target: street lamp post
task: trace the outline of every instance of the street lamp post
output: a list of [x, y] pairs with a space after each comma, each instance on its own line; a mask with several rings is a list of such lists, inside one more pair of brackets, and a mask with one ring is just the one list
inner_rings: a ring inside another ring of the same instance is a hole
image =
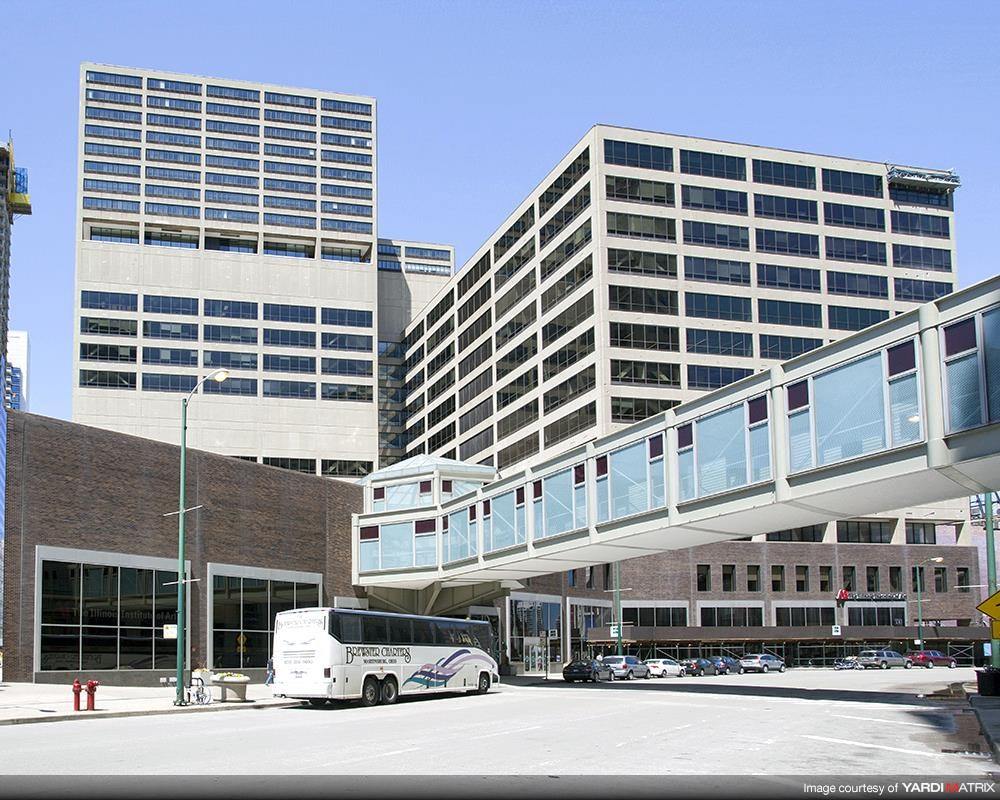
[[917, 595], [917, 613], [918, 617], [917, 632], [917, 638], [921, 649], [925, 649], [922, 634], [922, 586], [921, 575], [923, 566], [932, 563], [940, 563], [944, 561], [944, 557], [933, 557], [918, 563], [915, 568], [916, 587]]
[[184, 695], [185, 613], [186, 586], [185, 563], [185, 520], [186, 512], [185, 499], [187, 411], [189, 403], [201, 385], [210, 379], [220, 383], [230, 377], [227, 369], [217, 369], [202, 378], [182, 401], [181, 420], [179, 503], [178, 508], [178, 553], [177, 633], [176, 668], [176, 695], [174, 704], [180, 706], [187, 705]]

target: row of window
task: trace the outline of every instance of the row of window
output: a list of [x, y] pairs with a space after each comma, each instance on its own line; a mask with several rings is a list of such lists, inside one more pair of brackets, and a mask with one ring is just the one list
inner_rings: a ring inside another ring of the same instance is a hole
[[[605, 163], [661, 171], [674, 171], [674, 148], [606, 139], [604, 143]], [[742, 157], [683, 149], [678, 152], [680, 173], [739, 181], [747, 181], [746, 159]], [[816, 168], [812, 166], [759, 159], [752, 159], [752, 181], [759, 183], [813, 190], [817, 189]], [[879, 198], [884, 196], [882, 176], [863, 173], [821, 168], [822, 190], [827, 192]], [[896, 201], [950, 208], [950, 193], [890, 184], [890, 197]]]
[[[834, 593], [840, 590], [877, 592], [881, 591], [904, 592], [903, 566], [866, 566], [862, 573], [860, 567], [850, 565], [840, 567], [839, 584], [835, 584], [835, 572], [833, 565], [795, 565], [771, 564], [769, 570], [770, 592], [809, 592]], [[698, 592], [711, 592], [714, 588], [723, 592], [764, 592], [764, 573], [761, 565], [747, 564], [744, 569], [744, 582], [738, 586], [736, 564], [721, 564], [721, 584], [713, 588], [713, 566], [708, 564], [698, 564], [696, 568], [696, 587]], [[936, 593], [948, 592], [950, 567], [939, 566], [934, 568], [932, 584]], [[911, 591], [930, 591], [925, 574], [925, 566], [911, 566]], [[966, 594], [970, 589], [971, 568], [954, 567], [955, 589]], [[862, 586], [858, 581], [859, 571], [865, 578]]]
[[[245, 344], [258, 344], [315, 349], [317, 343], [316, 332], [265, 328], [261, 338], [260, 329], [253, 327], [229, 326], [204, 324], [201, 331], [202, 341]], [[135, 338], [138, 334], [138, 320], [87, 317], [81, 317], [80, 334], [126, 337]], [[199, 325], [194, 323], [142, 321], [142, 335], [147, 338], [199, 341]], [[321, 332], [319, 342], [323, 349], [347, 350], [362, 352], [371, 352], [373, 348], [373, 337], [368, 335]]]
[[[259, 354], [251, 352], [205, 351], [203, 355], [203, 366], [207, 368], [224, 368], [230, 370], [257, 370], [260, 363], [264, 371], [307, 373], [314, 374], [317, 370], [317, 358], [310, 356], [280, 355], [264, 353], [261, 361]], [[120, 345], [84, 342], [80, 344], [80, 360], [121, 363], [139, 363], [139, 348], [133, 345]], [[141, 363], [148, 365], [198, 366], [198, 350], [183, 348], [154, 347], [141, 347]], [[338, 358], [323, 358], [318, 360], [321, 374], [357, 377], [370, 377], [374, 374], [371, 360]]]
[[[81, 295], [81, 309], [138, 312], [138, 296], [134, 293], [82, 290]], [[198, 316], [199, 311], [199, 298], [150, 295], [143, 295], [143, 311], [147, 313], [186, 315]], [[203, 303], [204, 316], [254, 320], [258, 319], [258, 303], [253, 301], [205, 299]], [[316, 324], [316, 307], [269, 303], [263, 303], [262, 320], [310, 324]], [[373, 313], [367, 310], [325, 307], [320, 309], [321, 324], [371, 328], [373, 323]]]
[[[316, 383], [310, 382], [266, 379], [262, 381], [262, 393], [258, 396], [258, 380], [254, 378], [230, 377], [222, 382], [208, 381], [203, 384], [203, 392], [224, 395], [257, 396], [286, 398], [313, 399], [317, 398]], [[137, 373], [129, 372], [80, 369], [79, 384], [81, 388], [93, 388], [134, 390], [137, 386]], [[189, 393], [195, 389], [199, 379], [196, 375], [142, 373], [142, 391]], [[321, 383], [319, 397], [324, 400], [359, 402], [374, 402], [373, 386], [336, 383]]]

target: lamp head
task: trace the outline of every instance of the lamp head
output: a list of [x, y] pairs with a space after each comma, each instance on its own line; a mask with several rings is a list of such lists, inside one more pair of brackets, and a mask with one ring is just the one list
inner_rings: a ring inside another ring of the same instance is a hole
[[219, 383], [225, 381], [229, 376], [229, 370], [222, 368], [217, 370], [210, 375], [211, 379]]
[[941, 563], [945, 560], [944, 559], [943, 557], [934, 557], [929, 560], [933, 563]]

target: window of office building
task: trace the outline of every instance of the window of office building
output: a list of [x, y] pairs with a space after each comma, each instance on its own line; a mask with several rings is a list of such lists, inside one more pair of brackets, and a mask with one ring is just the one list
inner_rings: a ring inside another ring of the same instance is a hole
[[746, 180], [746, 163], [744, 158], [682, 149], [680, 153], [680, 169], [682, 173], [735, 180]]
[[683, 220], [683, 227], [684, 243], [713, 247], [744, 250], [749, 250], [749, 229], [745, 227], [712, 223]]
[[616, 248], [608, 248], [608, 268], [610, 272], [634, 274], [668, 278], [677, 276], [677, 257], [672, 254], [648, 252]]
[[782, 565], [771, 565], [771, 591], [776, 592], [783, 592], [785, 589], [785, 567]]
[[761, 582], [760, 565], [751, 564], [746, 566], [746, 588], [747, 592], [757, 592], [761, 591]]
[[835, 330], [841, 330], [858, 331], [882, 321], [888, 319], [889, 314], [887, 310], [870, 308], [837, 306], [831, 305], [828, 309], [828, 327]]
[[822, 327], [822, 307], [818, 304], [758, 299], [758, 320], [761, 324], [786, 325], [801, 327]]
[[833, 567], [828, 565], [823, 565], [819, 567], [819, 592], [828, 593], [833, 591]]
[[682, 208], [703, 210], [725, 213], [746, 215], [748, 206], [747, 196], [745, 192], [684, 185], [682, 189]]
[[[545, 393], [543, 397], [543, 412], [548, 414], [571, 400], [584, 394], [594, 388], [596, 384], [596, 367], [591, 365], [557, 385]], [[524, 393], [537, 385], [537, 370], [533, 369], [506, 387], [498, 393], [498, 400], [501, 395], [509, 396], [516, 386]]]
[[791, 607], [777, 606], [775, 610], [775, 624], [780, 627], [809, 627], [832, 626], [835, 622], [835, 608], [831, 606], [808, 606], [804, 607], [796, 606]]
[[608, 211], [607, 216], [607, 225], [608, 235], [613, 236], [660, 241], [676, 241], [676, 221], [668, 218], [615, 212]]
[[951, 251], [946, 249], [914, 246], [913, 245], [893, 244], [893, 265], [899, 267], [909, 267], [946, 272], [950, 272], [952, 268], [951, 257]]
[[842, 566], [842, 587], [849, 591], [853, 591], [857, 589], [856, 580], [856, 567], [852, 566]]
[[806, 565], [799, 565], [795, 566], [796, 592], [807, 592], [810, 590], [809, 571], [809, 567]]
[[884, 265], [887, 263], [886, 256], [886, 244], [881, 242], [827, 236], [825, 240], [826, 244], [826, 257], [831, 260], [859, 263]]
[[806, 189], [816, 189], [815, 167], [754, 159], [752, 164], [754, 182]]
[[700, 624], [704, 627], [763, 627], [763, 607], [709, 607], [703, 606], [700, 610]]
[[788, 360], [823, 345], [823, 341], [819, 339], [763, 334], [759, 334], [760, 358], [770, 359]]
[[818, 218], [817, 203], [813, 200], [761, 194], [754, 194], [755, 216], [765, 218], [787, 220], [811, 223], [817, 222]]
[[759, 287], [776, 288], [809, 292], [817, 292], [821, 291], [820, 278], [820, 271], [815, 269], [763, 264], [757, 264], [757, 282]]
[[818, 235], [785, 231], [761, 229], [757, 228], [755, 235], [756, 239], [756, 251], [762, 252], [793, 255], [797, 255], [814, 258], [819, 258], [819, 239]]
[[894, 278], [894, 292], [896, 300], [921, 303], [930, 302], [950, 293], [955, 288], [951, 283], [905, 278]]
[[596, 425], [596, 402], [592, 402], [545, 426], [544, 431], [545, 446], [549, 447], [567, 439], [581, 431], [586, 430]]
[[687, 352], [692, 353], [735, 356], [740, 357], [753, 357], [753, 351], [752, 334], [718, 330], [712, 330], [688, 328], [686, 333], [687, 341]]
[[704, 592], [711, 591], [711, 566], [706, 564], [699, 564], [696, 569], [697, 579], [697, 590]]
[[880, 198], [883, 196], [882, 180], [881, 176], [828, 169], [823, 168], [822, 173], [823, 191]]
[[539, 248], [543, 248], [558, 235], [578, 216], [590, 205], [590, 186], [587, 182], [580, 191], [549, 217], [548, 221], [539, 228]]
[[674, 188], [673, 184], [643, 179], [608, 175], [606, 179], [606, 199], [670, 206], [674, 206]]
[[881, 209], [863, 206], [846, 205], [826, 202], [824, 206], [824, 222], [829, 225], [881, 231], [885, 229], [884, 211]]
[[888, 298], [888, 279], [884, 276], [828, 271], [827, 276], [827, 293], [849, 296], [884, 298]]
[[689, 292], [685, 292], [685, 312], [687, 316], [692, 317], [752, 322], [752, 308], [750, 298], [731, 295], [717, 295]]
[[643, 420], [679, 405], [679, 400], [658, 398], [615, 397], [614, 395], [611, 399], [611, 414], [613, 422], [624, 423], [631, 423]]
[[605, 155], [605, 163], [610, 164], [643, 168], [664, 171], [673, 171], [673, 153], [672, 148], [649, 145], [632, 142], [615, 141], [606, 139], [604, 143]]
[[751, 282], [750, 275], [750, 264], [745, 262], [690, 256], [684, 256], [684, 274], [686, 279], [725, 284], [749, 286]]
[[750, 369], [688, 364], [688, 389], [717, 389], [747, 377], [754, 372]]
[[823, 541], [825, 529], [825, 525], [818, 524], [813, 525], [771, 532], [766, 534], [766, 541], [799, 542], [819, 542]]
[[890, 543], [892, 536], [892, 523], [888, 521], [837, 521], [837, 541], [843, 543]]
[[610, 322], [610, 345], [614, 347], [647, 350], [678, 352], [680, 348], [679, 343], [679, 333], [676, 327], [637, 324], [633, 323]]
[[722, 591], [727, 592], [731, 592], [735, 591], [735, 586], [736, 566], [733, 564], [722, 564]]
[[880, 588], [880, 570], [878, 566], [866, 566], [866, 591], [871, 592], [877, 592]]
[[910, 544], [936, 544], [936, 524], [928, 522], [905, 522], [906, 543]]

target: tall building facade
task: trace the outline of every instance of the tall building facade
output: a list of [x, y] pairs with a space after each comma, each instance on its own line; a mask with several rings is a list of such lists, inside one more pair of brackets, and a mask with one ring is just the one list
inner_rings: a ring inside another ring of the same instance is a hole
[[30, 356], [29, 337], [27, 332], [13, 330], [8, 333], [5, 370], [5, 388], [4, 403], [8, 409], [21, 410], [25, 411], [29, 410], [29, 368]]
[[[73, 420], [172, 443], [179, 439], [179, 398], [215, 369], [229, 370], [227, 381], [206, 383], [189, 418], [189, 443], [194, 447], [305, 472], [344, 477], [362, 476], [379, 463], [378, 363], [380, 330], [377, 211], [376, 102], [369, 97], [84, 63], [81, 68], [74, 355]], [[399, 278], [418, 299], [428, 292], [426, 284], [445, 281], [453, 268], [453, 251], [445, 246], [406, 244]], [[400, 341], [401, 329], [384, 340]]]
[[491, 235], [406, 332], [408, 454], [427, 453], [505, 467], [535, 461], [654, 414], [947, 293], [956, 286], [953, 193], [958, 180], [952, 173], [599, 125], [591, 130]]

